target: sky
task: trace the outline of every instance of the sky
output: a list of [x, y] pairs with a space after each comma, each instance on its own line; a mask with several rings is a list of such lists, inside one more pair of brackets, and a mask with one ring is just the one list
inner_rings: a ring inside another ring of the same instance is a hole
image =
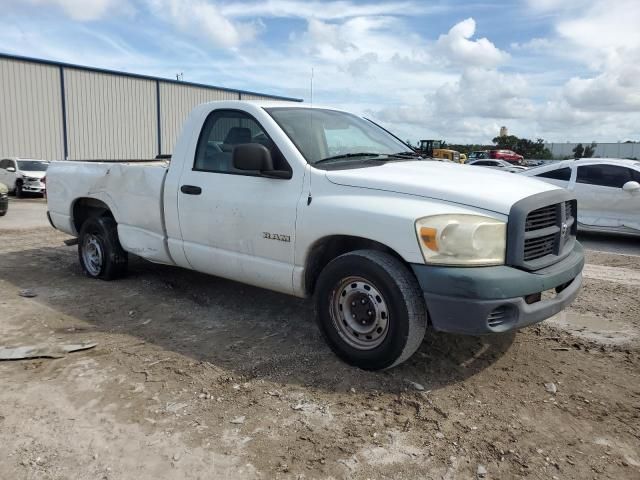
[[443, 139], [450, 143], [490, 143], [503, 124], [516, 136], [550, 141], [611, 142], [640, 139], [640, 0], [566, 0], [456, 1], [264, 0], [230, 1], [208, 0], [1, 0], [0, 52], [170, 78], [183, 72], [183, 80], [295, 97], [310, 101], [313, 82], [313, 103], [342, 108], [375, 120], [406, 140]]

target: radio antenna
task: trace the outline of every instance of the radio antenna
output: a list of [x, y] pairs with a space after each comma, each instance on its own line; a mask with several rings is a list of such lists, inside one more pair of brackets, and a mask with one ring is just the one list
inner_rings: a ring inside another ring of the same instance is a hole
[[[308, 164], [307, 169], [309, 176], [309, 189], [307, 201], [307, 205], [310, 205], [312, 201], [312, 185], [311, 185], [313, 173], [310, 166]], [[314, 69], [315, 68], [311, 67], [310, 84], [310, 107], [313, 108], [313, 87], [314, 73]], [[310, 125], [310, 132], [313, 132], [313, 110], [310, 109], [309, 115]]]
[[313, 87], [314, 73], [314, 69], [312, 66], [311, 70], [310, 83], [310, 103], [312, 107], [313, 105]]

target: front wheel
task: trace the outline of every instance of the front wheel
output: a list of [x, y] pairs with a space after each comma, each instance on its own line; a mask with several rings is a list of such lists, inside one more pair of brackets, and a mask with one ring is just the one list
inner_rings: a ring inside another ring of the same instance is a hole
[[117, 225], [114, 219], [110, 217], [94, 217], [87, 220], [82, 226], [80, 230], [78, 245], [78, 254], [80, 263], [85, 274], [90, 277], [105, 280], [111, 280], [122, 276], [126, 273], [128, 261], [128, 255], [122, 248], [118, 239]]
[[23, 198], [24, 195], [22, 183], [17, 183], [14, 190], [16, 198]]
[[402, 262], [390, 254], [372, 250], [360, 250], [345, 254], [333, 260], [322, 272], [317, 282], [316, 297], [316, 320], [325, 339], [334, 352], [347, 363], [368, 370], [378, 370], [393, 367], [407, 360], [418, 348], [423, 340], [427, 326], [427, 313], [423, 297], [416, 279]]

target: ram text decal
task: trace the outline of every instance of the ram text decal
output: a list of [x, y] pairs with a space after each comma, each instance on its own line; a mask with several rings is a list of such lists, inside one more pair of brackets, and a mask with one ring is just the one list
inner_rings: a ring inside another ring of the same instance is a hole
[[292, 240], [291, 239], [290, 235], [278, 234], [266, 232], [263, 232], [263, 238], [266, 239], [275, 240], [283, 242], [289, 242]]

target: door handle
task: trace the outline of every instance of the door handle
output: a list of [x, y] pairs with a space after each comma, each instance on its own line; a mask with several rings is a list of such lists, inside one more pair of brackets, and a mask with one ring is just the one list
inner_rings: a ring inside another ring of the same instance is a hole
[[202, 191], [201, 187], [190, 185], [182, 185], [180, 189], [182, 193], [192, 195], [200, 195]]

